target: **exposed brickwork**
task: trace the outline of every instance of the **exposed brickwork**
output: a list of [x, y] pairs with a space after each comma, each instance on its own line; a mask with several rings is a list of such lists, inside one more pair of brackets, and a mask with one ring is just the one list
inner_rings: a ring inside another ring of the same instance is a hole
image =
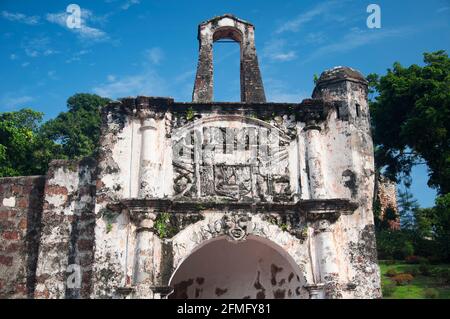
[[[170, 98], [147, 97], [127, 98], [112, 102], [102, 109], [102, 124], [97, 158], [78, 161], [53, 160], [45, 177], [0, 179], [0, 297], [71, 298], [164, 298], [176, 287], [182, 288], [173, 296], [269, 298], [377, 298], [381, 296], [372, 211], [375, 171], [367, 98], [367, 82], [358, 71], [345, 67], [337, 67], [323, 72], [310, 99], [291, 103], [266, 103], [254, 45], [254, 26], [229, 14], [206, 21], [199, 26], [200, 58], [192, 103], [175, 102]], [[241, 83], [242, 103], [212, 103], [212, 42], [223, 38], [230, 38], [241, 43]], [[216, 240], [237, 242], [254, 241], [242, 257], [229, 258], [231, 278], [213, 270], [220, 262], [210, 254], [218, 250], [205, 248]], [[259, 261], [257, 242], [266, 250], [265, 266], [240, 272], [247, 256]], [[183, 293], [185, 283], [195, 283], [198, 290]], [[185, 263], [193, 255], [202, 256], [191, 266]], [[248, 284], [252, 291], [239, 291], [244, 284]], [[219, 285], [209, 282], [213, 278], [224, 282]], [[209, 275], [195, 273], [203, 267]], [[383, 202], [389, 202], [391, 197], [382, 195]], [[274, 250], [281, 256], [274, 262]]]
[[[94, 231], [95, 217], [94, 213], [95, 177], [96, 164], [94, 160], [87, 158], [79, 162], [75, 161], [54, 161], [50, 164], [45, 187], [44, 208], [42, 218], [42, 232], [37, 275], [36, 298], [70, 298], [89, 297], [91, 286], [90, 276], [92, 265], [94, 242]], [[82, 282], [80, 287], [70, 288], [66, 287], [66, 279], [71, 275], [69, 265], [80, 266]]]
[[44, 190], [45, 176], [37, 176], [35, 177], [22, 177], [0, 178], [0, 298], [24, 298], [33, 296], [35, 281], [35, 274], [40, 231], [40, 222], [42, 211], [42, 199]]
[[383, 177], [379, 177], [376, 183], [376, 197], [379, 202], [380, 206], [380, 217], [382, 218], [386, 215], [386, 210], [390, 208], [397, 214], [397, 218], [394, 220], [389, 220], [389, 227], [394, 230], [400, 229], [400, 217], [398, 216], [397, 193], [396, 183], [388, 179]]

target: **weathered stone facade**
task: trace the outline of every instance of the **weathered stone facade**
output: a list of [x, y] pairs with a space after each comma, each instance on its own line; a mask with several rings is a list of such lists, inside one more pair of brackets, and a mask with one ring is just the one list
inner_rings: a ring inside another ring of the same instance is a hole
[[[382, 220], [389, 217], [392, 218], [388, 220], [389, 228], [393, 230], [400, 230], [400, 217], [398, 212], [397, 195], [397, 184], [394, 182], [383, 176], [379, 176], [376, 180], [375, 187], [375, 194], [380, 216], [381, 221]], [[395, 214], [392, 216], [385, 216], [390, 214], [388, 213]]]
[[[28, 209], [25, 203], [20, 204], [19, 196], [31, 196], [31, 186], [15, 194], [10, 190], [19, 184], [20, 179], [1, 179], [0, 212], [11, 230], [18, 231], [14, 211], [31, 216], [33, 230], [41, 236], [31, 241], [30, 254], [18, 253], [17, 268], [3, 251], [0, 260], [1, 297], [27, 296], [11, 285], [18, 273], [30, 273], [28, 296], [39, 298], [377, 298], [381, 296], [372, 211], [374, 184], [373, 146], [370, 132], [366, 81], [360, 73], [347, 67], [339, 67], [323, 72], [311, 97], [299, 103], [267, 103], [257, 62], [253, 25], [226, 14], [203, 23], [199, 27], [200, 53], [192, 103], [180, 103], [168, 98], [145, 97], [127, 98], [111, 103], [102, 110], [100, 150], [97, 158], [74, 162], [53, 161], [46, 177], [36, 177], [36, 203], [42, 202], [41, 210]], [[212, 102], [212, 42], [222, 38], [230, 38], [241, 43], [241, 103]], [[2, 228], [2, 248], [11, 235]], [[26, 257], [35, 267], [25, 266]], [[23, 246], [26, 240], [19, 236], [17, 240]]]

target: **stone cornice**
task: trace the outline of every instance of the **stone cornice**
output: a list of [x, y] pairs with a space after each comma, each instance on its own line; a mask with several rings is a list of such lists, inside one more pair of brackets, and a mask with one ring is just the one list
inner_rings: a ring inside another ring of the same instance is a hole
[[115, 211], [120, 211], [124, 209], [131, 211], [137, 211], [181, 213], [204, 212], [210, 212], [245, 211], [252, 213], [285, 213], [289, 214], [298, 213], [304, 213], [313, 218], [326, 218], [329, 216], [337, 214], [352, 214], [358, 206], [358, 204], [347, 199], [333, 199], [301, 200], [297, 202], [285, 202], [281, 203], [271, 202], [228, 202], [192, 200], [150, 199], [124, 199], [117, 203], [108, 205], [108, 208]]
[[179, 113], [183, 114], [190, 110], [197, 114], [202, 114], [206, 115], [211, 114], [228, 114], [248, 116], [256, 118], [266, 119], [281, 114], [295, 114], [297, 121], [308, 122], [312, 119], [316, 122], [324, 121], [327, 117], [329, 110], [334, 107], [333, 102], [325, 101], [321, 99], [306, 99], [298, 103], [277, 103], [273, 102], [259, 103], [227, 102], [174, 102], [173, 98], [165, 97], [156, 97], [138, 96], [137, 98], [129, 97], [114, 101], [103, 108], [101, 112], [120, 112], [124, 114], [133, 115], [142, 118], [150, 117], [155, 118], [163, 118], [166, 112]]

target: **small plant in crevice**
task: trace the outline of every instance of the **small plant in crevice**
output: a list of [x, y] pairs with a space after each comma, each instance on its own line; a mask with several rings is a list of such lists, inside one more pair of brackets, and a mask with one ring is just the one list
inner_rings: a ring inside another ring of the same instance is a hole
[[176, 227], [173, 226], [171, 222], [171, 214], [167, 213], [168, 212], [164, 212], [159, 214], [155, 220], [154, 224], [154, 228], [156, 232], [160, 238], [169, 238], [173, 236], [176, 232]]
[[105, 220], [106, 224], [106, 233], [112, 232], [111, 231], [113, 227], [113, 224], [119, 214], [116, 212], [112, 211], [108, 209], [104, 209], [101, 213], [102, 218]]
[[193, 108], [191, 107], [189, 107], [186, 111], [186, 119], [187, 121], [191, 121], [193, 120], [195, 116], [195, 112]]

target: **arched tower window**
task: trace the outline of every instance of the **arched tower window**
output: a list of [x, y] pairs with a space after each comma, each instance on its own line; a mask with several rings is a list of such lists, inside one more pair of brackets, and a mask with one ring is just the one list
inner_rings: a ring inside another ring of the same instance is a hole
[[233, 102], [241, 100], [240, 91], [241, 83], [240, 74], [241, 46], [241, 34], [233, 35], [236, 31], [231, 29], [229, 34], [222, 35], [227, 30], [218, 29], [213, 36], [214, 40], [213, 49], [213, 65], [214, 101], [229, 101]]
[[212, 102], [214, 89], [213, 80], [213, 43], [222, 39], [227, 39], [235, 41], [240, 44], [240, 88], [241, 102], [266, 102], [265, 95], [257, 58], [254, 40], [254, 26], [247, 22], [239, 19], [231, 15], [224, 15], [204, 22], [199, 25], [198, 37], [199, 41], [199, 59], [193, 94], [193, 102]]

